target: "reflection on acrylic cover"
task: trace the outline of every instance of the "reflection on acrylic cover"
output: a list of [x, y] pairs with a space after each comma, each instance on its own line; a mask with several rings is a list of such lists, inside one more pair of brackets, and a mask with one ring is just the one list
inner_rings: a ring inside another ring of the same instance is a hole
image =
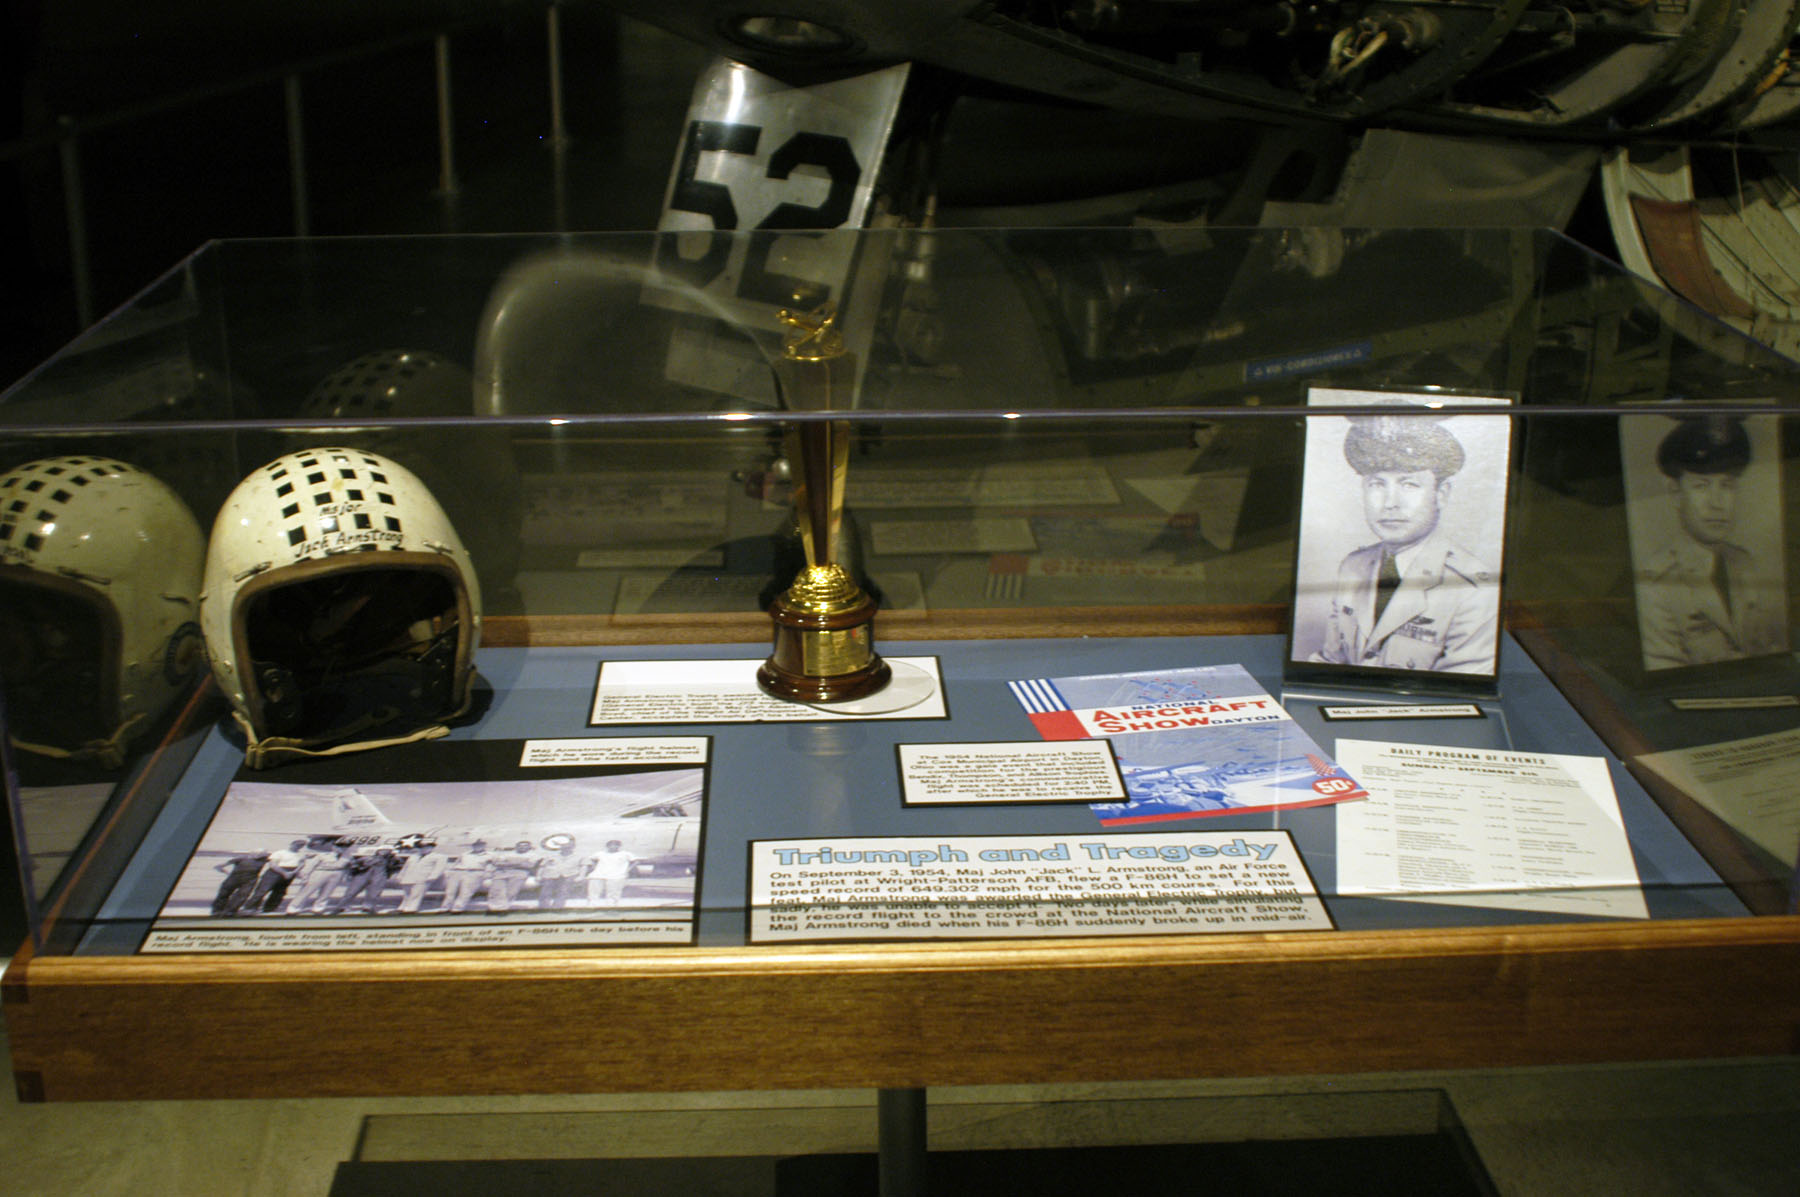
[[1376, 674], [1410, 671], [1492, 678], [1497, 665], [1501, 568], [1511, 420], [1504, 416], [1436, 415], [1430, 405], [1500, 405], [1510, 401], [1499, 397], [1316, 389], [1308, 397], [1314, 405], [1395, 407], [1394, 414], [1308, 419], [1290, 660], [1307, 667], [1341, 667]]
[[[303, 946], [414, 946], [445, 941], [437, 928], [482, 925], [485, 935], [528, 924], [664, 921], [685, 926], [693, 918], [705, 789], [703, 766], [648, 766], [546, 771], [549, 776], [487, 776], [424, 782], [364, 776], [356, 780], [267, 780], [264, 774], [235, 780], [161, 909], [155, 932], [236, 933], [315, 932], [329, 924], [339, 942]], [[380, 939], [339, 934], [338, 928], [384, 928]], [[435, 930], [408, 943], [408, 931]], [[522, 931], [509, 942], [538, 942]]]
[[1784, 562], [1778, 416], [1677, 416], [1623, 416], [1619, 421], [1635, 604], [1643, 668], [1653, 672], [1782, 654], [1790, 647]]

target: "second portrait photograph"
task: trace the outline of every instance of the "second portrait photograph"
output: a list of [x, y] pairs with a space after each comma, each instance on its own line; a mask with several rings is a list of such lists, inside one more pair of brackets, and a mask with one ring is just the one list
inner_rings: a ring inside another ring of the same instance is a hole
[[1620, 436], [1641, 662], [1646, 674], [1664, 678], [1686, 677], [1701, 668], [1786, 654], [1790, 647], [1779, 453], [1779, 416], [1682, 415], [1621, 416]]

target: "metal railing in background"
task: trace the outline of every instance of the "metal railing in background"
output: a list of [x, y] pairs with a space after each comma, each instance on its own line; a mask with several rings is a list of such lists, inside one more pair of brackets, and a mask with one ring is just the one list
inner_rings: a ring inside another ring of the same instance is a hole
[[[450, 48], [452, 35], [484, 27], [485, 23], [465, 22], [449, 27], [380, 39], [86, 116], [62, 116], [49, 130], [0, 144], [0, 163], [20, 162], [34, 156], [55, 154], [59, 163], [69, 271], [77, 330], [91, 327], [97, 316], [86, 192], [83, 181], [83, 144], [95, 133], [138, 123], [228, 96], [278, 84], [282, 87], [293, 234], [303, 237], [311, 233], [311, 200], [307, 164], [303, 80], [319, 71], [425, 45], [431, 46], [435, 65], [438, 152], [438, 195], [451, 199], [458, 194], [453, 119], [453, 81]], [[555, 2], [546, 7], [547, 64], [550, 114], [550, 147], [556, 156], [556, 210], [560, 227], [567, 200], [559, 193], [566, 174], [560, 158], [570, 145], [564, 120], [560, 8]]]

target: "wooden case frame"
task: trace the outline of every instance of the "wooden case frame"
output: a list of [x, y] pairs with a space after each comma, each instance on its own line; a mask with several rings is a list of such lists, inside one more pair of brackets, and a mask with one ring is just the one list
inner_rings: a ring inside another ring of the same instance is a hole
[[[3, 994], [16, 1085], [22, 1100], [393, 1096], [393, 1070], [362, 1067], [369, 1058], [404, 1058], [404, 1093], [426, 1095], [1077, 1082], [1782, 1055], [1800, 1048], [1800, 914], [1757, 917], [1412, 930], [1028, 941], [565, 950], [104, 957], [18, 953], [5, 976]], [[656, 619], [495, 622], [494, 642], [543, 643], [761, 639], [760, 620], [723, 617], [700, 629]], [[1063, 634], [1095, 624], [1080, 611], [1036, 618], [1024, 612], [891, 619], [888, 638]], [[1279, 632], [1279, 612], [1195, 610], [1111, 622], [1134, 633]]]

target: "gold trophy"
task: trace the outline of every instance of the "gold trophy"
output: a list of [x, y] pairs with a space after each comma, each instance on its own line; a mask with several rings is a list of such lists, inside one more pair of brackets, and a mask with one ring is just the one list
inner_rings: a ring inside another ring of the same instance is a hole
[[[774, 624], [774, 650], [756, 674], [762, 690], [780, 698], [815, 703], [847, 702], [879, 692], [890, 681], [890, 666], [874, 651], [871, 625], [878, 606], [838, 560], [851, 427], [847, 422], [822, 420], [797, 423], [786, 437], [787, 456], [797, 467], [794, 503], [806, 564], [788, 589], [768, 608]], [[847, 407], [855, 373], [855, 358], [846, 351], [829, 305], [804, 315], [784, 310], [779, 316], [790, 331], [774, 369], [784, 405], [795, 412], [823, 412]]]

